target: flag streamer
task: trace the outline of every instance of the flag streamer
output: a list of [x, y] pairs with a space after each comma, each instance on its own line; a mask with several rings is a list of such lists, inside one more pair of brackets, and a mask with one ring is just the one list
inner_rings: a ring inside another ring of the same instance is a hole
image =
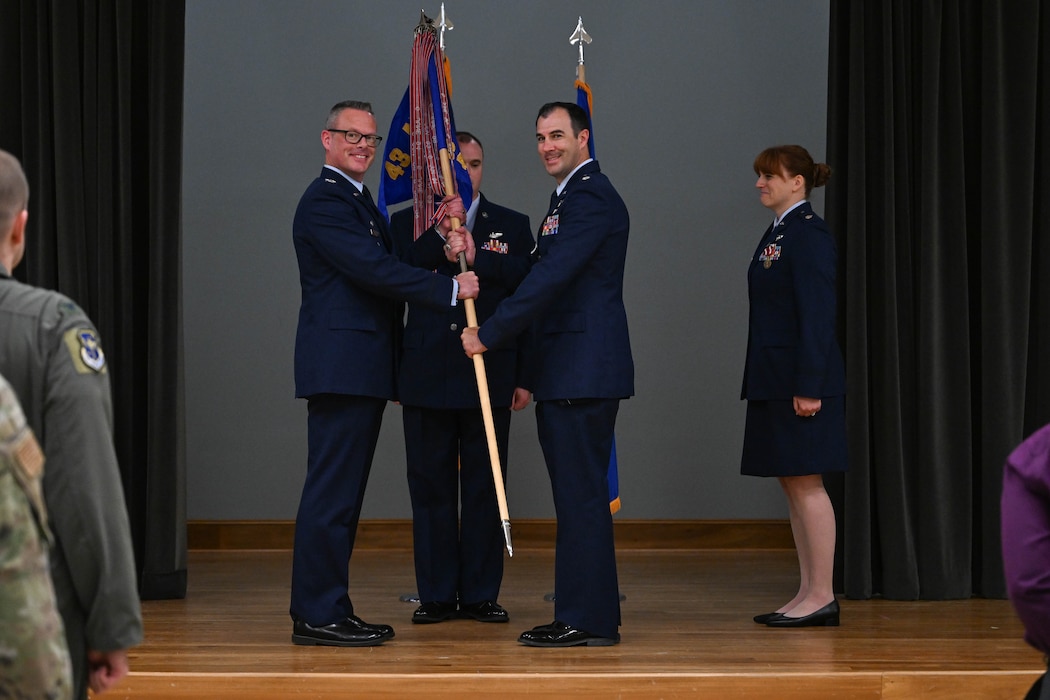
[[[410, 137], [412, 162], [423, 167], [415, 167], [412, 172], [413, 208], [416, 219], [415, 236], [420, 235], [430, 224], [435, 214], [434, 195], [445, 195], [438, 158], [439, 147], [435, 145], [439, 137], [444, 144], [450, 139], [446, 129], [447, 96], [443, 105], [442, 97], [447, 95], [443, 80], [439, 79], [439, 84], [435, 86], [429, 66], [433, 61], [437, 48], [432, 32], [417, 32], [412, 53], [411, 79], [409, 85], [412, 127]], [[436, 105], [431, 101], [435, 92], [438, 99]], [[440, 110], [439, 119], [435, 120], [435, 110]]]
[[422, 24], [417, 28], [413, 46], [410, 83], [391, 122], [380, 181], [379, 208], [389, 221], [389, 207], [412, 199], [414, 215], [414, 234], [416, 238], [447, 214], [441, 199], [447, 194], [443, 179], [439, 154], [442, 149], [447, 149], [452, 163], [455, 189], [468, 209], [473, 198], [469, 174], [458, 146], [450, 100], [451, 86], [450, 63], [437, 43], [432, 26]]
[[593, 119], [593, 95], [590, 86], [583, 80], [577, 79], [575, 83], [577, 94], [576, 102], [586, 113], [588, 118], [590, 135], [588, 143], [589, 157], [595, 159], [595, 145]]

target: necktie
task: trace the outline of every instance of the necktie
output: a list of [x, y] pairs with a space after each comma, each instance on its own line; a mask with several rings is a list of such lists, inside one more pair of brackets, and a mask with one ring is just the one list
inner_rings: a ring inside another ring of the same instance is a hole
[[379, 216], [379, 212], [374, 200], [367, 186], [363, 186], [363, 191], [362, 193], [366, 201], [369, 208], [374, 214], [374, 215]]
[[372, 224], [379, 233], [384, 246], [388, 252], [393, 250], [392, 246], [387, 229], [386, 230], [385, 222], [376, 205], [367, 186], [363, 186], [362, 196], [373, 218]]

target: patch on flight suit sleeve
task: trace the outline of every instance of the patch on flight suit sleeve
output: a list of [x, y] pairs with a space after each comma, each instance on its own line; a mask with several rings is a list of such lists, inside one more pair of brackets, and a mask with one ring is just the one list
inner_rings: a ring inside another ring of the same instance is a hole
[[27, 425], [22, 408], [9, 384], [0, 376], [0, 460], [11, 460], [17, 471], [21, 469], [26, 481], [41, 478], [44, 460], [42, 451], [32, 431]]
[[67, 299], [68, 300], [63, 300], [58, 303], [58, 308], [61, 314], [64, 315], [71, 314], [79, 311], [79, 307], [72, 301]]
[[106, 371], [105, 366], [105, 357], [99, 342], [97, 332], [90, 328], [75, 328], [65, 332], [64, 341], [70, 353], [72, 363], [76, 371], [81, 374], [101, 373]]

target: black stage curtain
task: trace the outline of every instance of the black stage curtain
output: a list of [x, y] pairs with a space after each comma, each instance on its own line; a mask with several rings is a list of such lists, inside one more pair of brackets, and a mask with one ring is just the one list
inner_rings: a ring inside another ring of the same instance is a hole
[[21, 159], [31, 186], [27, 254], [16, 275], [34, 285], [59, 290], [78, 302], [97, 324], [109, 362], [113, 391], [116, 448], [121, 467], [143, 598], [184, 598], [186, 589], [185, 474], [180, 242], [184, 5], [183, 0], [0, 0], [0, 146]]
[[1050, 418], [1050, 245], [1038, 229], [1050, 219], [1045, 163], [1050, 162], [1050, 7], [1030, 0], [887, 0], [865, 3], [832, 0], [827, 160], [834, 170], [827, 192], [828, 221], [839, 239], [842, 321], [847, 363], [850, 470], [843, 479], [829, 480], [840, 522], [837, 574], [841, 589], [851, 598], [938, 599], [1005, 596], [999, 529], [1002, 466], [1011, 449]]

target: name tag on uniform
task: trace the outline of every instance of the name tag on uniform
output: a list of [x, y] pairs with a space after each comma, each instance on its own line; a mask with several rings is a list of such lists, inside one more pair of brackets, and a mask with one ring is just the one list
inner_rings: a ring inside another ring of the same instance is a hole
[[547, 217], [541, 230], [541, 236], [555, 235], [558, 233], [559, 221], [559, 214], [554, 214]]

